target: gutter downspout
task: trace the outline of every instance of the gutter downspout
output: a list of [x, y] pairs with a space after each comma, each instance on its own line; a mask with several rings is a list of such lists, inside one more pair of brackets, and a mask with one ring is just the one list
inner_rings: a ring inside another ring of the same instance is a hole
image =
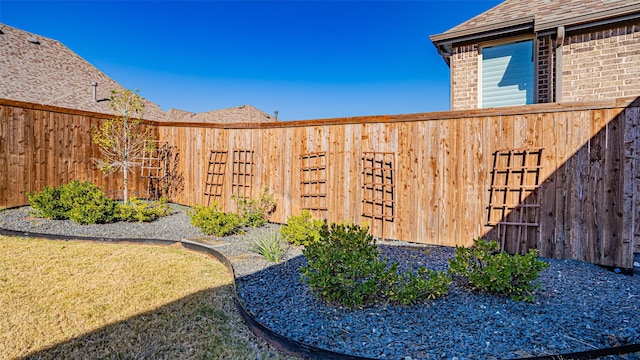
[[557, 33], [555, 53], [555, 102], [559, 103], [562, 102], [562, 74], [563, 70], [562, 65], [563, 63], [562, 48], [565, 37], [565, 27], [560, 25], [557, 29]]

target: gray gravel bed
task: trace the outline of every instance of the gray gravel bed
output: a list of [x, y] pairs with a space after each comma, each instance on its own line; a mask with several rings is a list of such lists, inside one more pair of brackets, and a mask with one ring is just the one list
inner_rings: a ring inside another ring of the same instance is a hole
[[188, 208], [171, 203], [172, 215], [156, 219], [155, 221], [146, 223], [132, 222], [120, 222], [108, 224], [81, 225], [69, 220], [59, 220], [53, 221], [46, 219], [37, 218], [29, 213], [33, 210], [28, 206], [0, 211], [0, 227], [11, 230], [24, 231], [70, 236], [86, 236], [112, 238], [120, 238], [180, 240], [185, 237], [190, 237], [202, 235], [199, 229], [191, 225], [188, 217], [184, 211]]
[[[269, 268], [263, 272], [243, 277], [238, 282], [240, 296], [259, 321], [293, 339], [322, 348], [328, 348], [339, 352], [381, 359], [498, 359], [553, 355], [640, 343], [640, 305], [638, 277], [618, 275], [593, 265], [575, 261], [544, 259], [552, 265], [540, 276], [540, 282], [546, 290], [538, 291], [536, 303], [517, 302], [506, 298], [470, 293], [452, 284], [448, 296], [413, 306], [383, 306], [352, 310], [330, 306], [316, 300], [306, 286], [300, 282], [300, 267], [306, 264], [304, 257], [298, 257], [282, 265]], [[402, 262], [411, 259], [435, 269], [446, 269], [446, 260], [455, 254], [452, 248], [433, 247], [428, 251], [413, 247], [389, 247], [380, 245], [381, 252], [394, 261]], [[631, 354], [623, 358], [638, 359], [640, 354]]]
[[[382, 359], [502, 359], [559, 354], [640, 343], [640, 277], [617, 274], [588, 263], [566, 260], [542, 259], [551, 265], [539, 278], [544, 290], [538, 290], [536, 303], [523, 303], [504, 298], [471, 293], [452, 283], [449, 296], [406, 307], [389, 305], [352, 310], [331, 306], [317, 300], [305, 284], [300, 282], [300, 267], [306, 264], [300, 248], [291, 247], [287, 261], [273, 266], [251, 251], [251, 238], [277, 230], [277, 226], [248, 230], [247, 234], [221, 238], [206, 236], [190, 224], [182, 206], [173, 205], [173, 215], [148, 223], [122, 223], [82, 226], [69, 221], [52, 221], [30, 217], [27, 207], [0, 211], [0, 227], [13, 230], [54, 234], [122, 238], [155, 238], [173, 240], [187, 239], [211, 245], [230, 259], [236, 271], [239, 297], [247, 309], [262, 323], [287, 337], [318, 347], [344, 353]], [[382, 255], [401, 264], [401, 269], [411, 269], [419, 265], [445, 271], [454, 252], [451, 248], [409, 245], [398, 242], [383, 242], [378, 244]], [[619, 356], [625, 359], [640, 359], [640, 353]]]

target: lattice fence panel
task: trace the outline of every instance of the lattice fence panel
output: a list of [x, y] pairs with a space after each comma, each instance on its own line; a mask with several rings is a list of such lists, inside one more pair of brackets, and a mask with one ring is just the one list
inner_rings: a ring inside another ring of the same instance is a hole
[[210, 206], [213, 202], [222, 198], [223, 193], [225, 173], [228, 155], [228, 152], [223, 150], [211, 150], [210, 153], [207, 168], [207, 174], [205, 182], [205, 188], [204, 193], [207, 199], [207, 206]]
[[385, 222], [394, 222], [396, 206], [395, 153], [387, 152], [363, 152], [363, 179], [362, 216], [368, 218], [372, 219], [371, 228], [372, 233], [379, 222], [380, 228], [381, 238], [385, 239]]
[[148, 198], [153, 199], [157, 199], [164, 194], [162, 192], [162, 185], [170, 173], [168, 168], [169, 164], [170, 147], [167, 142], [154, 141], [150, 143], [141, 160], [141, 176], [143, 179], [147, 179], [146, 189]]
[[254, 164], [253, 159], [254, 152], [251, 150], [233, 150], [232, 169], [232, 194], [238, 197], [245, 198], [250, 198], [252, 194], [252, 185]]
[[300, 168], [301, 200], [301, 208], [306, 210], [315, 211], [327, 211], [327, 179], [326, 152], [316, 152], [301, 155], [300, 160], [301, 164]]
[[492, 182], [489, 190], [488, 225], [497, 227], [502, 249], [509, 243], [513, 244], [513, 251], [518, 254], [529, 239], [533, 230], [533, 234], [537, 233], [540, 219], [540, 195], [539, 191], [542, 155], [542, 148], [521, 148], [517, 149], [505, 149], [499, 150], [494, 153], [493, 169], [491, 175]]

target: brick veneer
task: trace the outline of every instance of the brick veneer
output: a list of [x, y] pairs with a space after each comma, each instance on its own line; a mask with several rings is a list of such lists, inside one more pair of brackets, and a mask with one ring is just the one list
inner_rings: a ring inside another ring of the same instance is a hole
[[451, 85], [452, 89], [451, 94], [451, 110], [461, 110], [478, 108], [478, 46], [474, 44], [459, 47], [455, 47], [451, 59]]
[[578, 35], [574, 35], [566, 38], [563, 47], [562, 101], [567, 102], [633, 96], [640, 95], [640, 23]]
[[536, 70], [537, 74], [536, 78], [537, 84], [537, 103], [547, 103], [554, 102], [552, 88], [554, 85], [553, 77], [554, 65], [554, 56], [552, 44], [552, 40], [550, 36], [546, 36], [537, 38], [537, 59]]
[[[575, 35], [568, 36], [563, 42], [562, 102], [582, 101], [633, 96], [640, 96], [640, 23]], [[478, 109], [478, 44], [455, 47], [451, 59], [452, 91], [451, 89], [452, 110]], [[537, 90], [536, 103], [545, 103], [557, 101], [554, 89], [556, 81], [555, 76], [555, 36], [546, 36], [537, 38], [536, 78]]]

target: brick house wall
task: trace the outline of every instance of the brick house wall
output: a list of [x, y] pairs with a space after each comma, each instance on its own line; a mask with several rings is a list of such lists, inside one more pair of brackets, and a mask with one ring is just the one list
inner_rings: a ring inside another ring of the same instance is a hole
[[[450, 62], [451, 70], [451, 110], [460, 110], [477, 109], [479, 102], [478, 75], [479, 45], [477, 44], [467, 45], [454, 47]], [[538, 70], [537, 85], [539, 90], [537, 100], [540, 103], [552, 102], [550, 95], [549, 85], [552, 81], [548, 64], [552, 62], [552, 53], [550, 49], [550, 38], [539, 38], [538, 43], [539, 53], [537, 66]]]
[[536, 43], [537, 56], [536, 69], [537, 92], [536, 101], [538, 103], [549, 103], [554, 101], [553, 90], [555, 84], [553, 75], [555, 71], [554, 40], [552, 40], [550, 36], [545, 36], [537, 38]]
[[[640, 24], [631, 24], [609, 29], [603, 29], [583, 34], [567, 36], [564, 40], [562, 50], [563, 61], [562, 76], [562, 102], [584, 101], [619, 97], [640, 96]], [[451, 58], [451, 110], [478, 109], [478, 44], [455, 46]], [[548, 103], [557, 101], [555, 71], [555, 55], [556, 41], [555, 36], [543, 36], [536, 39], [536, 83], [537, 93], [535, 98], [537, 103]]]
[[462, 110], [478, 108], [478, 44], [469, 45], [454, 47], [450, 62], [451, 66], [451, 110]]
[[566, 37], [563, 46], [562, 102], [567, 102], [633, 96], [640, 95], [640, 24], [633, 24], [625, 26]]

